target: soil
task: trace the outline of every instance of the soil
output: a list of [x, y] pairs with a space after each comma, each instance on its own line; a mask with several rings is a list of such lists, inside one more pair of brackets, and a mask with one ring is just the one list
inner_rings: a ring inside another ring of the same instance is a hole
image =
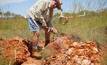
[[[102, 48], [100, 46], [100, 51], [97, 46], [94, 42], [90, 41], [83, 42], [79, 43], [74, 41], [70, 39], [65, 36], [61, 36], [59, 37], [53, 38], [52, 37], [51, 42], [44, 48], [50, 50], [53, 54], [43, 59], [42, 60], [37, 58], [33, 58], [31, 57], [32, 47], [32, 42], [31, 40], [26, 38], [27, 39], [23, 39], [19, 37], [12, 37], [7, 39], [5, 38], [1, 38], [0, 41], [2, 56], [4, 57], [4, 61], [8, 61], [12, 60], [12, 63], [15, 65], [34, 65], [32, 64], [37, 65], [92, 65], [90, 64], [95, 65], [100, 65], [102, 60], [103, 60], [100, 53], [98, 52], [100, 52]], [[44, 47], [45, 41], [46, 40], [39, 40], [39, 46], [40, 46]]]

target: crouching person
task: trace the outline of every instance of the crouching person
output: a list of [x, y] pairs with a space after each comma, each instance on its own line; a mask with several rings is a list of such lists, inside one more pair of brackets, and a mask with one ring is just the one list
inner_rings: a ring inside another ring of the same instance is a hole
[[40, 31], [42, 28], [45, 32], [45, 46], [47, 46], [50, 42], [50, 33], [56, 34], [57, 33], [57, 29], [53, 27], [52, 22], [51, 24], [51, 20], [53, 15], [53, 9], [58, 8], [56, 9], [61, 10], [62, 1], [60, 0], [54, 0], [50, 1], [46, 0], [40, 0], [37, 2], [30, 8], [25, 16], [25, 18], [27, 18], [28, 23], [29, 27], [29, 31], [32, 31], [33, 32], [32, 45], [33, 46], [32, 51], [32, 57], [42, 57], [40, 56], [42, 55], [37, 52], [41, 51], [41, 47], [39, 46], [38, 45], [38, 40], [40, 35]]

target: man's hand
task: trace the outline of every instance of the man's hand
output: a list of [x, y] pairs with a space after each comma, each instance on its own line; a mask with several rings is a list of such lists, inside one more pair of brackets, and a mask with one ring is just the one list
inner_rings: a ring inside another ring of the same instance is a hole
[[47, 32], [49, 28], [46, 26], [42, 26], [43, 29]]
[[51, 29], [50, 27], [50, 32], [56, 34], [57, 33], [57, 29], [53, 27]]
[[57, 32], [57, 29], [53, 27], [51, 28], [50, 28], [46, 26], [42, 26], [42, 27], [46, 32], [50, 32], [54, 34], [58, 33]]

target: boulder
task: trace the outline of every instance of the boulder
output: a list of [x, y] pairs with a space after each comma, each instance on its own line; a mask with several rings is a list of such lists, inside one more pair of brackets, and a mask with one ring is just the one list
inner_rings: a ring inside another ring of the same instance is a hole
[[99, 53], [97, 47], [97, 45], [93, 42], [90, 41], [78, 43], [79, 42], [75, 42], [69, 41], [71, 40], [65, 37], [58, 37], [60, 38], [56, 38], [56, 40], [52, 43], [49, 44], [46, 48], [47, 48], [53, 51], [54, 49], [54, 54], [53, 54], [45, 59], [46, 60], [43, 60], [42, 64], [45, 65], [100, 65], [102, 58]]
[[31, 48], [31, 43], [25, 42], [26, 40], [23, 39], [19, 37], [13, 37], [15, 38], [1, 39], [0, 41], [2, 54], [4, 58], [5, 62], [6, 61], [12, 62], [12, 64], [17, 64], [17, 65], [22, 63], [26, 61], [27, 61], [27, 57], [30, 57], [31, 56], [30, 52], [32, 51], [28, 50]]

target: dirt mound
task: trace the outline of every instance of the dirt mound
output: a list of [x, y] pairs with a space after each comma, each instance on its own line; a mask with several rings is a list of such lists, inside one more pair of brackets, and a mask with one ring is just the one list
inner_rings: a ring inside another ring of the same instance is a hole
[[52, 42], [46, 46], [46, 49], [50, 49], [51, 50], [55, 53], [63, 53], [68, 49], [70, 45], [73, 41], [72, 42], [69, 38], [65, 37], [59, 37], [55, 38], [53, 42]]
[[29, 57], [28, 59], [27, 57], [27, 62], [25, 62], [22, 64], [20, 65], [41, 65], [41, 60], [37, 60], [36, 58]]
[[[25, 64], [33, 65], [31, 64], [42, 65], [92, 65], [90, 64], [95, 65], [100, 65], [102, 59], [97, 48], [97, 46], [94, 42], [88, 41], [90, 42], [80, 42], [82, 43], [75, 42], [66, 37], [58, 37], [51, 39], [51, 43], [47, 45], [45, 49], [46, 49], [50, 50], [53, 54], [47, 57], [42, 61], [39, 59], [39, 60], [35, 58], [32, 58], [31, 55], [32, 41], [28, 39], [24, 39], [17, 37], [16, 38], [2, 39], [1, 38], [0, 42], [2, 46], [1, 51], [2, 49], [2, 53], [4, 56], [5, 60], [11, 60], [9, 59], [13, 58], [12, 62], [17, 65], [22, 63], [22, 65], [27, 65]], [[40, 40], [39, 43], [39, 45], [44, 46], [44, 40]]]
[[31, 48], [31, 43], [27, 42], [30, 40], [25, 41], [27, 40], [17, 37], [13, 37], [15, 38], [1, 39], [0, 41], [2, 54], [6, 62], [7, 61], [11, 61], [12, 59], [12, 63], [15, 64], [20, 64], [26, 61], [27, 61], [27, 57], [30, 57], [30, 52], [32, 51], [28, 50]]
[[49, 57], [44, 60], [43, 59], [43, 64], [46, 65], [77, 65], [75, 64], [80, 65], [92, 65], [90, 64], [95, 65], [100, 65], [101, 59], [103, 58], [101, 58], [97, 48], [97, 46], [94, 42], [88, 41], [90, 42], [81, 42], [83, 43], [71, 42], [68, 38], [64, 37], [62, 37], [57, 39], [56, 40], [56, 41], [48, 45], [46, 48], [49, 48], [50, 50], [50, 48], [55, 50], [55, 53]]

